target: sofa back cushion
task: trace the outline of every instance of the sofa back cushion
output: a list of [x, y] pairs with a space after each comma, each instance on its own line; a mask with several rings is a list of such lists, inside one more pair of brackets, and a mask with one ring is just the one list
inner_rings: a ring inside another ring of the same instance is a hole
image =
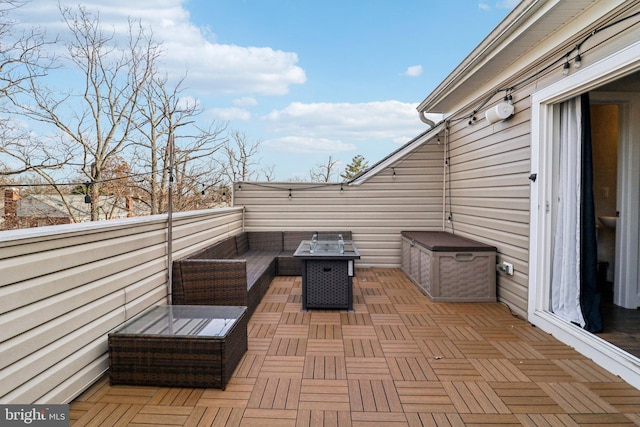
[[310, 240], [315, 232], [312, 231], [285, 231], [283, 234], [283, 249], [286, 251], [295, 251], [303, 240]]
[[235, 237], [229, 237], [203, 249], [187, 257], [187, 259], [231, 259], [237, 256], [236, 242]]
[[283, 249], [282, 232], [278, 231], [274, 232], [268, 231], [260, 231], [256, 232], [248, 232], [249, 248], [252, 250], [280, 251]]
[[237, 255], [241, 255], [249, 250], [249, 246], [248, 233], [244, 232], [241, 233], [235, 236], [237, 251]]

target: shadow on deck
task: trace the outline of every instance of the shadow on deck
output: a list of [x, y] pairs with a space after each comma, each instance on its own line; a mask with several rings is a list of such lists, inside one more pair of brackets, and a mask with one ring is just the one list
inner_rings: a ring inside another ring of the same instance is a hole
[[107, 375], [70, 404], [72, 425], [189, 425], [252, 426], [438, 426], [483, 425], [572, 426], [589, 424], [628, 425], [640, 424], [640, 392], [549, 335], [512, 315], [504, 305], [497, 303], [433, 303], [419, 291], [399, 269], [359, 269], [354, 282], [354, 312], [322, 310], [301, 311], [301, 277], [276, 277], [249, 323], [249, 349], [237, 368], [226, 390], [120, 386], [110, 386]]

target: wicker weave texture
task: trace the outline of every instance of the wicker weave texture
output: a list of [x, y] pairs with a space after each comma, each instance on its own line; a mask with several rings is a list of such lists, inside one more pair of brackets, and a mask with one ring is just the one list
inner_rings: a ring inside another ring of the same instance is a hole
[[108, 339], [109, 351], [110, 376], [111, 384], [151, 385], [158, 386], [219, 388], [224, 389], [238, 363], [247, 350], [247, 316], [245, 312], [236, 322], [233, 328], [223, 338], [204, 337], [129, 335], [110, 334]]
[[434, 252], [421, 245], [419, 241], [402, 237], [402, 269], [423, 292], [434, 301], [441, 302], [489, 302], [496, 301], [495, 251], [488, 251], [484, 247], [482, 251], [470, 252], [443, 251], [441, 246], [438, 251]]
[[348, 264], [344, 261], [320, 260], [307, 260], [307, 287], [306, 291], [307, 307], [312, 308], [349, 308], [349, 301], [350, 277], [348, 277]]
[[433, 253], [437, 267], [438, 276], [432, 276], [435, 280], [432, 290], [434, 297], [442, 301], [495, 301], [495, 254], [484, 252], [476, 253], [458, 253], [454, 254], [438, 253]]

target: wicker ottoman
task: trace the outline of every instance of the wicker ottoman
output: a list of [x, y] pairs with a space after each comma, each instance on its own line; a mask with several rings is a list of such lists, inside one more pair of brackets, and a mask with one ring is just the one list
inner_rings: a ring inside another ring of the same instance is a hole
[[109, 349], [110, 379], [112, 384], [216, 388], [224, 389], [234, 370], [247, 349], [247, 326], [246, 307], [236, 306], [194, 306], [164, 305], [153, 307], [131, 319], [109, 335], [108, 339]]

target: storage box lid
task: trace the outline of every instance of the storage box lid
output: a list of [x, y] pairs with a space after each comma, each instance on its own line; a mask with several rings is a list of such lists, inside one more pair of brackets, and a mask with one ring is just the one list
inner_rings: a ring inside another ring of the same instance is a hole
[[448, 232], [436, 231], [402, 231], [402, 236], [415, 241], [418, 244], [434, 252], [452, 252], [471, 251], [475, 252], [482, 251], [496, 251], [496, 247], [485, 244], [457, 235], [452, 234]]

